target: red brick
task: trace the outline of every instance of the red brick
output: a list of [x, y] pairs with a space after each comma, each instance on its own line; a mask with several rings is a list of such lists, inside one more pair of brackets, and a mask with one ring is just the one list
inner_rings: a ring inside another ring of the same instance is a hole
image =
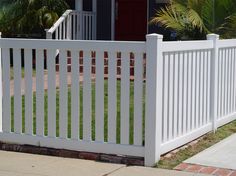
[[205, 167], [198, 165], [193, 165], [189, 167], [186, 169], [186, 171], [198, 173], [198, 172]]
[[132, 165], [139, 166], [143, 166], [144, 164], [144, 160], [139, 158], [135, 159], [136, 158], [126, 158], [122, 160], [122, 164]]
[[134, 76], [134, 67], [130, 67], [130, 75], [133, 76]]
[[121, 75], [121, 67], [117, 67], [117, 75]]
[[94, 74], [96, 73], [96, 67], [92, 66], [91, 73]]
[[117, 66], [121, 66], [121, 59], [118, 59], [117, 62]]
[[122, 157], [113, 155], [101, 154], [100, 159], [102, 161], [112, 163], [122, 163], [122, 159], [124, 159]]
[[228, 176], [231, 172], [231, 170], [225, 169], [217, 169], [213, 174], [216, 176]]
[[92, 59], [92, 65], [96, 65], [96, 59]]
[[104, 67], [104, 74], [108, 74], [108, 67]]
[[67, 65], [67, 72], [71, 72], [71, 65]]
[[99, 160], [99, 154], [95, 153], [84, 152], [80, 152], [79, 154], [79, 158], [81, 159], [94, 160]]
[[67, 64], [71, 64], [71, 58], [68, 58], [67, 60]]
[[217, 168], [211, 167], [206, 167], [202, 169], [201, 168], [200, 173], [208, 174], [211, 174], [216, 171]]
[[77, 151], [73, 151], [67, 150], [61, 149], [63, 150], [59, 150], [59, 157], [72, 158], [78, 158], [78, 152]]
[[234, 171], [229, 175], [232, 176], [236, 176], [236, 170]]
[[186, 163], [182, 163], [180, 164], [173, 169], [182, 171], [186, 169], [191, 166], [192, 165], [190, 165]]

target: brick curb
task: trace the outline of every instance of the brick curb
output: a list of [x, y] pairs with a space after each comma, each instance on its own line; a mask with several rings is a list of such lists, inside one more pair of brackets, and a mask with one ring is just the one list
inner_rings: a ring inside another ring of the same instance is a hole
[[144, 166], [144, 158], [142, 157], [125, 156], [113, 155], [97, 153], [86, 152], [80, 151], [74, 151], [62, 149], [57, 149], [42, 147], [33, 146], [29, 145], [22, 145], [16, 144], [4, 143], [0, 141], [0, 150], [7, 151], [11, 151], [25, 153], [35, 154], [53, 156], [69, 158], [82, 159], [100, 161], [104, 162], [122, 164], [138, 166]]
[[221, 168], [212, 167], [208, 166], [204, 166], [192, 164], [184, 163], [182, 163], [180, 164], [173, 169], [175, 170], [189, 172], [205, 174], [210, 174], [216, 176], [236, 176], [236, 170], [227, 169]]

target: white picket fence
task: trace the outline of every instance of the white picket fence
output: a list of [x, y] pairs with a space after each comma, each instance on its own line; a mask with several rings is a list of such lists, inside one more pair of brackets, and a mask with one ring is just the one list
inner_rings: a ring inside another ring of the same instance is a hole
[[[159, 160], [160, 155], [179, 147], [195, 139], [208, 132], [217, 130], [218, 127], [236, 119], [236, 40], [219, 40], [218, 35], [209, 35], [206, 41], [163, 42], [161, 35], [149, 34], [146, 42], [81, 41], [34, 40], [16, 39], [0, 39], [2, 76], [0, 82], [2, 105], [0, 123], [0, 141], [64, 149], [93, 152], [144, 157], [146, 166], [152, 166]], [[130, 67], [134, 59], [134, 77], [130, 76]], [[121, 60], [121, 75], [117, 75], [118, 60]], [[104, 62], [108, 62], [108, 75], [104, 74]], [[71, 58], [71, 73], [67, 71], [68, 58]], [[10, 60], [13, 60], [13, 78], [10, 78], [11, 64]], [[59, 60], [59, 74], [55, 70], [56, 60]], [[96, 67], [96, 74], [92, 74], [91, 69]], [[45, 62], [47, 66], [47, 71], [43, 70]], [[20, 77], [24, 69], [24, 80]], [[21, 67], [23, 60], [25, 64], [24, 68]], [[36, 71], [31, 67], [36, 64]], [[83, 63], [83, 71], [79, 70]], [[59, 78], [59, 85], [55, 82]], [[34, 93], [34, 83], [36, 88]]]
[[67, 10], [57, 21], [50, 29], [46, 31], [46, 39], [65, 40], [95, 40], [96, 38], [96, 13], [88, 11], [83, 11]]

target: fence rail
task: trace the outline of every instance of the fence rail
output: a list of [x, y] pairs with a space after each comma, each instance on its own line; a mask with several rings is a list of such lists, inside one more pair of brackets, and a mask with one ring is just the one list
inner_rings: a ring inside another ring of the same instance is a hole
[[[217, 130], [218, 127], [236, 119], [236, 40], [220, 40], [218, 35], [209, 35], [207, 41], [169, 42], [163, 42], [161, 35], [152, 34], [147, 36], [147, 42], [80, 41], [35, 40], [13, 39], [0, 39], [1, 57], [1, 76], [0, 86], [2, 101], [0, 124], [0, 141], [49, 147], [92, 152], [135, 156], [144, 157], [146, 166], [152, 166], [158, 161], [161, 155], [193, 140], [208, 132]], [[117, 67], [121, 68], [119, 76]], [[69, 72], [68, 66], [69, 62], [71, 67]], [[129, 70], [132, 66], [134, 73]], [[59, 71], [55, 68], [59, 64]]]

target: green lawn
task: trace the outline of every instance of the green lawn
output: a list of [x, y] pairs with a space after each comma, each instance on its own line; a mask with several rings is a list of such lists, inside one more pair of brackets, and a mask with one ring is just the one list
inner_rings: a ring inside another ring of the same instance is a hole
[[[107, 80], [105, 80], [104, 87], [104, 135], [105, 141], [107, 141], [108, 127], [107, 118], [108, 120], [108, 84]], [[130, 139], [130, 144], [133, 144], [133, 127], [134, 107], [133, 103], [134, 99], [134, 84], [135, 83], [131, 82], [130, 87]], [[120, 81], [117, 81], [117, 129], [116, 127], [117, 133], [117, 143], [120, 143], [120, 89]], [[96, 84], [92, 83], [92, 139], [95, 140], [95, 85]], [[68, 138], [72, 137], [71, 136], [71, 91], [69, 87], [68, 96]], [[83, 126], [82, 124], [83, 120], [82, 113], [83, 115], [83, 95], [82, 97], [83, 91], [83, 87], [81, 86], [79, 92], [80, 90], [80, 118], [80, 138], [82, 138], [83, 132], [82, 130]], [[59, 136], [59, 90], [57, 90], [56, 97], [56, 112], [57, 128], [56, 135]], [[36, 98], [34, 93], [33, 98], [33, 129], [34, 135], [36, 132]], [[47, 91], [45, 91], [45, 114], [44, 118], [45, 122], [44, 128], [45, 126], [45, 134], [47, 137], [47, 121], [48, 117], [47, 110]], [[25, 121], [24, 116], [25, 112], [24, 101], [24, 96], [22, 96], [22, 118], [23, 116], [22, 122], [23, 134], [25, 130]], [[13, 120], [14, 114], [14, 98], [13, 96], [11, 102], [12, 106], [11, 111], [12, 117], [11, 130], [14, 131], [14, 118]], [[144, 118], [145, 108], [143, 111], [143, 118]], [[145, 107], [144, 102], [143, 100], [143, 107]], [[143, 121], [143, 127], [144, 125], [144, 120]], [[143, 136], [144, 134], [144, 129], [143, 131]]]

